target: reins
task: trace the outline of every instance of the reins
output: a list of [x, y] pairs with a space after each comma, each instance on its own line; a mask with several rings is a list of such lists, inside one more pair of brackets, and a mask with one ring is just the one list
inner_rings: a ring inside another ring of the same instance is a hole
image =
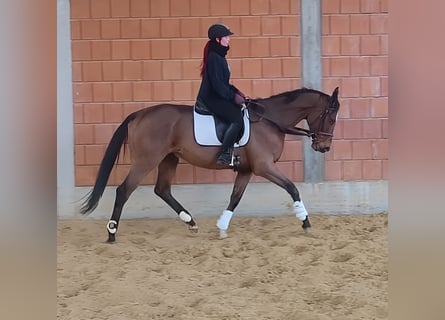
[[321, 131], [321, 126], [323, 125], [324, 119], [328, 113], [328, 109], [325, 110], [321, 116], [322, 118], [320, 122], [319, 129], [316, 133], [312, 131], [304, 128], [296, 127], [288, 128], [290, 127], [282, 127], [274, 121], [268, 117], [264, 116], [264, 114], [257, 111], [253, 108], [249, 107], [250, 104], [260, 106], [264, 111], [265, 106], [259, 102], [255, 100], [251, 99], [246, 99], [246, 106], [248, 110], [258, 115], [260, 119], [251, 122], [258, 122], [264, 119], [270, 122], [276, 126], [280, 131], [287, 134], [296, 135], [300, 135], [309, 137], [316, 140], [316, 135], [334, 136], [333, 134]]

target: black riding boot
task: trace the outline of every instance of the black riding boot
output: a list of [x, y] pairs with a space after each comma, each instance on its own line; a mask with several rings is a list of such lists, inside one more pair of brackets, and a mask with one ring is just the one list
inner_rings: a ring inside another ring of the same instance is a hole
[[220, 165], [229, 165], [231, 162], [232, 152], [233, 150], [233, 146], [237, 138], [240, 131], [240, 128], [238, 124], [234, 123], [233, 123], [231, 124], [230, 124], [224, 136], [224, 137], [221, 148], [217, 155], [217, 158], [216, 163]]

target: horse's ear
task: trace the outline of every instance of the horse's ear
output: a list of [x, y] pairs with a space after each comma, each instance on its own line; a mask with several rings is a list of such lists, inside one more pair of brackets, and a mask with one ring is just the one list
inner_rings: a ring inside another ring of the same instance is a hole
[[338, 100], [338, 95], [339, 87], [336, 87], [334, 91], [333, 92], [332, 96], [331, 96], [333, 100]]

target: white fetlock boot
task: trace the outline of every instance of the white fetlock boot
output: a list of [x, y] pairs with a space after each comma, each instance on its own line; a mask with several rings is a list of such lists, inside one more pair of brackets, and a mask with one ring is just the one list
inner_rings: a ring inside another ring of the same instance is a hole
[[217, 221], [216, 226], [219, 228], [220, 232], [220, 239], [223, 239], [228, 237], [227, 230], [229, 226], [231, 218], [232, 218], [233, 212], [229, 210], [224, 210]]
[[308, 213], [303, 203], [303, 201], [295, 201], [294, 204], [294, 211], [296, 216], [299, 220], [304, 221], [308, 215]]

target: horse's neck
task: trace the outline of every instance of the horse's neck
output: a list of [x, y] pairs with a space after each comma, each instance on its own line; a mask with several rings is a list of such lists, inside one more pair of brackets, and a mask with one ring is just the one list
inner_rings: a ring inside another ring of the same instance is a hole
[[295, 100], [288, 102], [282, 97], [278, 97], [270, 100], [266, 102], [266, 116], [278, 125], [284, 128], [293, 127], [307, 116], [307, 108], [311, 105], [308, 101], [307, 97], [303, 97], [303, 94]]

